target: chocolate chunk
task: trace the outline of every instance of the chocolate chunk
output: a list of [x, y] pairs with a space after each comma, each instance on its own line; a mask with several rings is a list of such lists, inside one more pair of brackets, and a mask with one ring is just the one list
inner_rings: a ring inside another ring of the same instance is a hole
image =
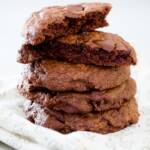
[[114, 41], [110, 40], [98, 41], [99, 40], [92, 42], [95, 43], [98, 48], [104, 49], [109, 52], [113, 51], [115, 49], [115, 45]]

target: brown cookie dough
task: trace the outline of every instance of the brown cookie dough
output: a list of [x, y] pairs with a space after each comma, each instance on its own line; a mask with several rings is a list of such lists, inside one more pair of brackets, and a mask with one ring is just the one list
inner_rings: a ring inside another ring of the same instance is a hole
[[135, 51], [131, 45], [125, 41], [119, 36], [115, 34], [95, 31], [91, 32], [85, 32], [80, 34], [70, 35], [51, 41], [45, 42], [39, 45], [35, 46], [33, 46], [29, 44], [24, 44], [19, 51], [18, 56], [18, 62], [23, 63], [28, 63], [33, 62], [40, 59], [46, 58], [59, 60], [66, 61], [71, 63], [75, 63], [90, 64], [102, 66], [118, 66], [136, 64], [136, 56]]
[[27, 43], [34, 45], [41, 43], [46, 40], [51, 40], [57, 37], [63, 36], [72, 33], [76, 33], [80, 31], [86, 31], [95, 29], [99, 27], [103, 27], [108, 25], [108, 24], [105, 19], [111, 8], [111, 5], [107, 3], [83, 3], [83, 4], [63, 6], [46, 7], [41, 10], [37, 12], [34, 12], [30, 18], [27, 21], [24, 28], [23, 34], [25, 38]]
[[29, 87], [28, 83], [25, 79], [21, 84], [18, 85], [18, 90], [21, 95], [34, 102], [39, 103], [43, 106], [56, 111], [62, 111], [68, 113], [84, 113], [100, 111], [108, 110], [114, 108], [118, 108], [124, 103], [130, 99], [135, 96], [136, 90], [136, 85], [134, 80], [130, 78], [130, 79], [124, 82], [124, 83], [117, 87], [112, 89], [101, 91], [94, 91], [81, 93], [73, 92], [53, 92], [48, 90], [42, 89], [35, 89], [32, 91], [28, 91], [27, 87]]
[[107, 111], [98, 113], [94, 113], [78, 114], [68, 114], [66, 113], [53, 111], [49, 109], [45, 108], [43, 108], [40, 104], [34, 103], [30, 103], [26, 104], [25, 109], [25, 113], [28, 119], [34, 123], [41, 126], [54, 129], [63, 133], [69, 133], [69, 132], [81, 130], [82, 131], [90, 131], [94, 132], [103, 133], [103, 134], [118, 131], [130, 125], [131, 124], [136, 123], [138, 120], [139, 115], [136, 102], [134, 98], [129, 101], [125, 103], [118, 109], [114, 109]]
[[72, 64], [64, 62], [48, 60], [41, 60], [41, 61], [28, 65], [27, 71], [26, 72], [24, 76], [25, 79], [29, 81], [30, 89], [39, 88], [46, 88], [52, 91], [76, 91], [81, 92], [85, 91], [98, 90], [102, 90], [112, 88], [117, 86], [124, 82], [125, 80], [129, 79], [130, 74], [130, 70], [129, 66], [115, 67], [97, 67], [88, 65], [80, 64]]

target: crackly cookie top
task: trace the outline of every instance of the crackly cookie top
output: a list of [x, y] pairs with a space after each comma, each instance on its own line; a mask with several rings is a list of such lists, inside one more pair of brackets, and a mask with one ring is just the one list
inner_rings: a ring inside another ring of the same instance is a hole
[[131, 65], [135, 65], [137, 61], [135, 49], [127, 42], [121, 37], [118, 35], [110, 33], [97, 31], [92, 31], [90, 32], [85, 32], [78, 34], [70, 34], [60, 38], [55, 39], [55, 40], [44, 42], [36, 46], [32, 46], [31, 44], [23, 44], [19, 52], [18, 58], [18, 62], [23, 63], [30, 63], [36, 61], [40, 59], [44, 59], [48, 58], [49, 59], [62, 60], [70, 63], [74, 63], [89, 64], [100, 66], [116, 66]]
[[98, 50], [102, 49], [107, 52], [114, 52], [118, 53], [122, 52], [122, 54], [125, 54], [132, 58], [132, 64], [136, 64], [136, 54], [134, 48], [127, 42], [121, 37], [119, 35], [105, 32], [94, 31], [92, 32], [84, 32], [80, 34], [71, 34], [61, 38], [57, 39], [58, 41], [59, 42], [64, 43], [70, 45], [84, 45], [92, 49]]
[[53, 39], [57, 37], [65, 35], [69, 33], [75, 33], [81, 30], [85, 30], [94, 29], [98, 27], [102, 27], [107, 25], [105, 18], [109, 12], [111, 8], [111, 5], [106, 3], [84, 3], [82, 4], [74, 5], [62, 6], [46, 7], [37, 12], [34, 12], [30, 18], [27, 21], [24, 28], [23, 34], [27, 42], [33, 45], [36, 45], [42, 42], [46, 39]]
[[70, 44], [68, 45], [75, 44], [77, 45], [82, 44], [87, 45], [92, 48], [101, 48], [105, 50], [106, 51], [115, 51], [119, 50], [124, 51], [129, 51], [133, 50], [133, 47], [127, 42], [122, 38], [119, 35], [106, 32], [94, 31], [92, 32], [84, 32], [80, 34], [71, 34], [58, 39], [56, 39], [60, 42]]

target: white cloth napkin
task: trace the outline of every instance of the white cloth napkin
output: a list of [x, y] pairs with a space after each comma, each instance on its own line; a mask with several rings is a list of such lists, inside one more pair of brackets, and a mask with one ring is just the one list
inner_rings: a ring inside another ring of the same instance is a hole
[[[142, 78], [138, 82], [140, 86], [138, 98], [139, 108], [141, 116], [138, 124], [129, 127], [121, 131], [115, 133], [104, 135], [88, 132], [75, 132], [65, 135], [59, 133], [50, 129], [47, 129], [33, 124], [25, 119], [24, 113], [22, 111], [22, 106], [25, 100], [24, 98], [17, 93], [16, 87], [17, 81], [14, 79], [4, 81], [6, 80], [0, 80], [0, 141], [6, 144], [15, 149], [24, 150], [34, 150], [32, 149], [41, 150], [98, 150], [102, 149], [103, 150], [125, 150], [129, 149], [132, 150], [150, 150], [150, 95], [149, 86], [150, 81], [145, 83], [148, 85], [144, 87], [142, 85]], [[143, 77], [143, 80], [150, 78], [150, 74]], [[144, 91], [145, 93], [145, 97], [140, 93]], [[144, 98], [140, 100], [142, 96]]]

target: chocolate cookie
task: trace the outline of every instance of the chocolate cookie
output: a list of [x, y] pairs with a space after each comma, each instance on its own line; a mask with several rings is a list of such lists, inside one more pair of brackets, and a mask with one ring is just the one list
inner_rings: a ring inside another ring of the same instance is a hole
[[29, 81], [30, 89], [39, 88], [46, 88], [52, 91], [76, 91], [81, 92], [85, 91], [98, 90], [102, 90], [112, 88], [117, 86], [124, 82], [125, 80], [129, 79], [130, 74], [130, 70], [129, 66], [116, 67], [97, 67], [88, 65], [80, 64], [72, 64], [64, 62], [48, 60], [41, 60], [41, 61], [28, 65], [27, 71], [25, 74], [24, 78]]
[[90, 64], [102, 66], [116, 66], [127, 65], [136, 64], [136, 56], [135, 51], [131, 45], [125, 41], [119, 36], [115, 34], [95, 31], [91, 32], [85, 32], [80, 34], [68, 35], [64, 37], [50, 41], [45, 42], [36, 46], [33, 46], [29, 44], [24, 44], [19, 51], [18, 58], [18, 62], [23, 63], [28, 63], [33, 62], [40, 59], [46, 58], [59, 60], [66, 61], [71, 63], [75, 63]]
[[98, 113], [94, 113], [78, 114], [71, 114], [60, 112], [53, 111], [44, 107], [43, 108], [40, 104], [34, 103], [30, 103], [26, 104], [25, 108], [25, 112], [28, 119], [34, 123], [41, 126], [54, 129], [63, 133], [69, 133], [69, 132], [81, 130], [82, 131], [89, 131], [101, 133], [109, 133], [113, 132], [118, 131], [130, 125], [131, 124], [136, 123], [138, 120], [139, 115], [136, 102], [134, 98], [129, 101], [125, 103], [118, 109], [114, 109], [107, 111]]
[[81, 93], [73, 92], [54, 92], [47, 90], [40, 88], [42, 89], [35, 89], [32, 91], [28, 91], [27, 87], [30, 87], [25, 79], [19, 86], [18, 84], [18, 90], [21, 95], [34, 102], [39, 103], [43, 106], [44, 106], [52, 110], [58, 111], [62, 111], [68, 113], [84, 113], [100, 111], [108, 110], [114, 108], [118, 108], [124, 103], [130, 99], [135, 95], [136, 91], [136, 85], [134, 80], [130, 78], [130, 79], [126, 81], [122, 84], [119, 86], [112, 89], [101, 91], [94, 91]]
[[111, 5], [106, 3], [84, 3], [82, 4], [65, 6], [60, 7], [62, 6], [47, 7], [37, 12], [34, 12], [30, 18], [27, 21], [24, 28], [23, 34], [25, 38], [27, 43], [29, 43], [33, 45], [36, 45], [43, 42], [44, 41], [51, 40], [57, 37], [63, 36], [72, 33], [76, 33], [80, 31], [86, 31], [95, 29], [99, 27], [103, 27], [108, 25], [108, 24], [105, 19], [111, 8]]

